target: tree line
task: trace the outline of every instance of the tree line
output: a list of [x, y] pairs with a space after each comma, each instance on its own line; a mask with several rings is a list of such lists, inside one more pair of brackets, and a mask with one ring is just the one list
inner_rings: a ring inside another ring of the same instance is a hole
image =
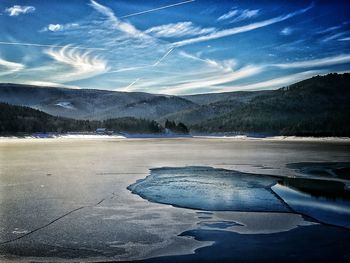
[[[5, 135], [39, 133], [56, 133], [79, 132], [94, 132], [98, 128], [105, 128], [114, 132], [137, 133], [161, 133], [165, 132], [165, 127], [153, 120], [141, 119], [130, 117], [126, 117], [113, 119], [109, 119], [101, 121], [93, 120], [79, 120], [54, 116], [48, 114], [38, 110], [28, 107], [11, 105], [6, 103], [0, 103], [0, 134]], [[178, 133], [188, 133], [189, 131], [187, 127], [183, 123], [179, 124], [171, 123], [175, 126], [166, 128]]]

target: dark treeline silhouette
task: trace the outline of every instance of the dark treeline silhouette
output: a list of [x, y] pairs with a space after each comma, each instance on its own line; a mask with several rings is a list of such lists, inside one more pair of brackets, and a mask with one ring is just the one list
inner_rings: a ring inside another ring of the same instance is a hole
[[98, 128], [103, 127], [116, 132], [137, 133], [160, 133], [164, 132], [164, 128], [155, 121], [151, 120], [132, 118], [134, 117], [128, 117], [113, 119], [109, 119], [102, 121], [78, 120], [53, 116], [38, 110], [27, 107], [11, 105], [4, 103], [0, 103], [0, 134], [5, 135], [21, 134], [40, 133], [46, 133], [50, 132], [54, 133], [79, 132], [93, 132]]
[[164, 132], [164, 129], [160, 124], [153, 120], [139, 119], [132, 117], [122, 117], [124, 118], [110, 119], [104, 121], [103, 120], [101, 125], [109, 130], [125, 132], [134, 133], [159, 133]]
[[180, 122], [177, 125], [175, 121], [169, 121], [168, 118], [165, 122], [165, 128], [171, 131], [171, 132], [183, 134], [187, 134], [189, 133], [189, 129], [187, 127], [184, 123]]

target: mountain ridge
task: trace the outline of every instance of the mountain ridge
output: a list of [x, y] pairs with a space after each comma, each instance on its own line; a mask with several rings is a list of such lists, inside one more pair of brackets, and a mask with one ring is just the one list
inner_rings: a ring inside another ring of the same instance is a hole
[[166, 120], [186, 123], [192, 131], [201, 133], [258, 132], [291, 135], [295, 134], [306, 135], [312, 134], [327, 135], [342, 135], [350, 134], [350, 73], [338, 74], [333, 73], [323, 76], [316, 76], [276, 90], [226, 92], [179, 96], [138, 92], [123, 92], [92, 89], [74, 89], [51, 87], [38, 87], [30, 85], [10, 84], [0, 84], [0, 102], [2, 102], [34, 108], [55, 116], [77, 119], [103, 120], [112, 118], [131, 117], [154, 120], [164, 124]]

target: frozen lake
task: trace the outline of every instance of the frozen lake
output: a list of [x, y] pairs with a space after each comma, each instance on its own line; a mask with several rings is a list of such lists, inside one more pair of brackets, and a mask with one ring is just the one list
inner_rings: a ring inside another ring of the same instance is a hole
[[[245, 242], [247, 248], [261, 240], [261, 244], [276, 245], [273, 240], [286, 240], [280, 251], [298, 249], [285, 245], [296, 237], [323, 247], [320, 259], [331, 255], [339, 260], [350, 256], [350, 232], [344, 222], [348, 215], [347, 168], [338, 165], [350, 162], [350, 141], [312, 141], [254, 140], [221, 138], [141, 139], [106, 138], [76, 139], [58, 138], [53, 139], [0, 139], [0, 261], [8, 262], [47, 261], [87, 261], [91, 262], [106, 261], [139, 260], [174, 255], [165, 261], [177, 260], [176, 255], [184, 261], [194, 258], [181, 258], [181, 255], [199, 255], [206, 257], [213, 243], [212, 251], [223, 249], [220, 245], [222, 240]], [[340, 187], [345, 193], [339, 196], [317, 196], [319, 189], [304, 189], [305, 182], [280, 180], [285, 177], [299, 177], [332, 180], [336, 192]], [[155, 171], [161, 171], [168, 166], [166, 179], [163, 174], [155, 175], [155, 185], [144, 179]], [[180, 169], [181, 180], [169, 181], [169, 170]], [[135, 182], [144, 183], [134, 194], [129, 189]], [[225, 195], [235, 187], [239, 187], [239, 196]], [[307, 255], [312, 259], [318, 258], [311, 249]], [[234, 258], [236, 254], [228, 254], [227, 262]], [[327, 208], [336, 213], [330, 218]], [[188, 167], [195, 167], [195, 173], [189, 172]], [[256, 177], [264, 178], [258, 185]], [[236, 182], [229, 179], [236, 174]], [[276, 193], [283, 198], [276, 198]]]

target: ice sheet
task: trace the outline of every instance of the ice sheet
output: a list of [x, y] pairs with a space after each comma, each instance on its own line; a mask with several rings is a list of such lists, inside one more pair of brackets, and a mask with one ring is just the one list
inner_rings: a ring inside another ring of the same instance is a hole
[[286, 212], [290, 211], [278, 197], [271, 191], [270, 186], [276, 183], [276, 177], [258, 175], [222, 169], [216, 169], [209, 167], [190, 167], [166, 168], [152, 169], [149, 176], [129, 186], [128, 189], [146, 199], [155, 202], [196, 209], [219, 211], [241, 211]]

